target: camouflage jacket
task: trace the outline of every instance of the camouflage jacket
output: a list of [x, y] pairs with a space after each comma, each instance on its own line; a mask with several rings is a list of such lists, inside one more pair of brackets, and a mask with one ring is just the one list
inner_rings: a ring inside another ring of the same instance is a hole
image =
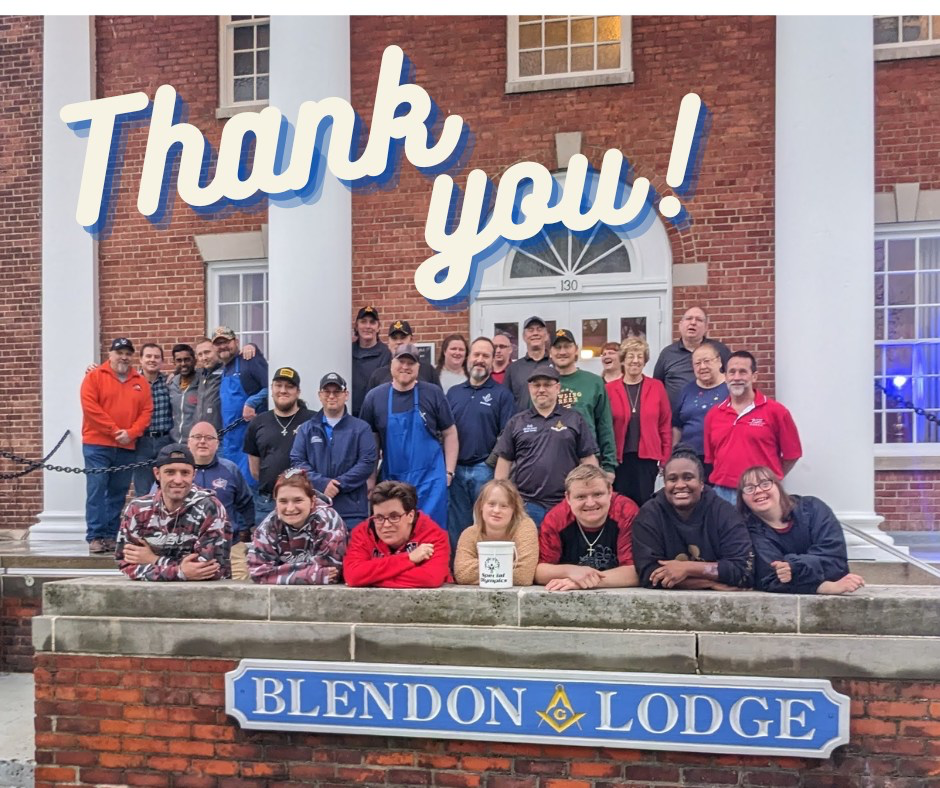
[[[158, 581], [184, 580], [180, 573], [180, 563], [185, 556], [195, 552], [202, 560], [216, 560], [221, 568], [214, 579], [230, 578], [231, 525], [223, 505], [211, 492], [194, 487], [187, 495], [182, 506], [173, 513], [167, 511], [160, 489], [155, 494], [133, 499], [126, 507], [122, 516], [115, 557], [120, 563], [120, 569], [131, 579]], [[137, 565], [124, 560], [124, 544], [147, 545], [158, 557], [156, 563]]]
[[247, 555], [249, 573], [254, 582], [269, 584], [324, 584], [341, 581], [339, 573], [331, 582], [327, 579], [325, 570], [332, 568], [341, 571], [347, 540], [347, 529], [342, 519], [333, 508], [318, 500], [316, 507], [300, 528], [290, 527], [278, 518], [276, 509], [256, 528]]

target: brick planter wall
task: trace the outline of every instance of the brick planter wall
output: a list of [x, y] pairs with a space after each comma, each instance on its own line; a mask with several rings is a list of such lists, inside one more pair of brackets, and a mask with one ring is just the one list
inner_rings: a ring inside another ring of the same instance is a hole
[[625, 785], [698, 786], [761, 786], [929, 788], [940, 776], [940, 684], [900, 681], [837, 680], [833, 687], [852, 698], [851, 742], [825, 760], [782, 757], [689, 754], [598, 748], [243, 731], [224, 712], [224, 673], [236, 667], [236, 661], [209, 659], [101, 657], [78, 655], [40, 654], [36, 670], [36, 786], [117, 784], [190, 788], [246, 788], [250, 786], [408, 785], [459, 788], [606, 788]]
[[30, 672], [33, 668], [33, 650], [31, 630], [32, 618], [42, 613], [41, 588], [26, 588], [23, 577], [1, 577], [2, 589], [0, 596], [0, 672]]

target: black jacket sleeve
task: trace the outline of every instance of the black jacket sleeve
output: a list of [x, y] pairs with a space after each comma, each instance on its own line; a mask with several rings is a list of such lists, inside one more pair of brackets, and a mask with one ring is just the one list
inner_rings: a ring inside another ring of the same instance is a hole
[[787, 553], [782, 559], [790, 563], [793, 574], [792, 584], [807, 588], [797, 593], [814, 593], [819, 584], [827, 580], [836, 580], [848, 574], [847, 552], [842, 527], [829, 506], [822, 501], [812, 497], [802, 497], [794, 511], [798, 526], [809, 530], [811, 545], [805, 554]]
[[716, 497], [715, 504], [711, 512], [718, 531], [717, 545], [719, 557], [718, 562], [718, 581], [727, 585], [743, 588], [752, 588], [754, 578], [754, 551], [749, 533], [742, 517], [732, 505]]
[[651, 589], [650, 575], [659, 565], [658, 561], [666, 559], [666, 553], [662, 519], [655, 505], [644, 505], [634, 519], [632, 527], [632, 541], [634, 565], [638, 575], [640, 586]]

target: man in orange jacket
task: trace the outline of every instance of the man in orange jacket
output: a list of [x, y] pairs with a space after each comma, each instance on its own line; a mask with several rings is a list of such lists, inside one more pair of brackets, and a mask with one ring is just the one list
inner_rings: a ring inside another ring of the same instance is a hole
[[[120, 336], [111, 343], [108, 360], [86, 375], [81, 385], [81, 400], [83, 413], [82, 440], [86, 470], [123, 466], [134, 462], [136, 441], [143, 433], [150, 421], [153, 407], [149, 382], [130, 364], [135, 349], [129, 339]], [[133, 472], [128, 470], [86, 475], [86, 540], [92, 553], [114, 553], [121, 513]]]

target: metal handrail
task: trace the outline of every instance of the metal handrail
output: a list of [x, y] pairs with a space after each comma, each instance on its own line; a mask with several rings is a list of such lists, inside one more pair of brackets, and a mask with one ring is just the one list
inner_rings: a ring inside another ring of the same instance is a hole
[[845, 530], [879, 548], [922, 570], [935, 577], [940, 578], [940, 570], [920, 560], [905, 553], [892, 545], [882, 542], [857, 528], [842, 522], [842, 526]]

